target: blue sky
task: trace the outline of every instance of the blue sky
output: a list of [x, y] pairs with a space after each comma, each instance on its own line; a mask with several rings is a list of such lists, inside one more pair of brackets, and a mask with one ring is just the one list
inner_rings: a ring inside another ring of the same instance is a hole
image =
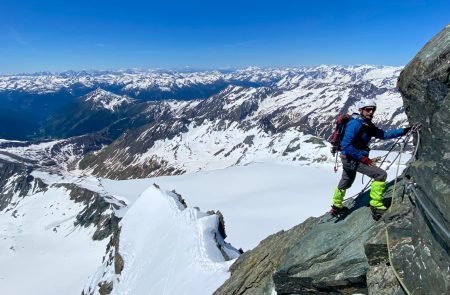
[[24, 1], [0, 0], [0, 73], [29, 72], [48, 70], [53, 71], [89, 69], [152, 68], [181, 68], [188, 67], [205, 69], [250, 66], [273, 67], [330, 64], [351, 65], [356, 64], [405, 65], [427, 41], [450, 22], [450, 1], [375, 1], [282, 1], [234, 1], [136, 1], [94, 0], [60, 1], [36, 0]]

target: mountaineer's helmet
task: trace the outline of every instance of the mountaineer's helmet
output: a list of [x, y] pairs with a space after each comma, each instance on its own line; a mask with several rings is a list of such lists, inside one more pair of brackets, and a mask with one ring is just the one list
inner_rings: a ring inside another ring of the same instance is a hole
[[376, 108], [377, 106], [374, 100], [372, 99], [361, 99], [363, 100], [359, 101], [357, 105], [358, 109], [360, 109], [368, 107], [372, 107]]

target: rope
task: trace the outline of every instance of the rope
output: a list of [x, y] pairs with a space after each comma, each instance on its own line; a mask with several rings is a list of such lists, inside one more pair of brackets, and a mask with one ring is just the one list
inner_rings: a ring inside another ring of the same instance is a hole
[[420, 207], [422, 207], [425, 214], [433, 223], [437, 225], [438, 228], [446, 239], [448, 242], [450, 239], [450, 233], [446, 226], [441, 223], [436, 217], [434, 217], [429, 208], [421, 198], [416, 189], [413, 183], [409, 183], [407, 187], [408, 191], [410, 191], [414, 194], [416, 198], [415, 198]]
[[336, 152], [335, 159], [334, 172], [337, 173], [338, 169], [338, 154], [340, 153]]
[[[401, 147], [399, 155], [399, 159], [397, 168], [396, 177], [394, 183], [393, 191], [391, 201], [391, 205], [389, 209], [389, 212], [391, 212], [394, 205], [394, 201], [396, 186], [398, 175], [401, 159], [401, 155], [403, 151], [403, 147], [406, 146], [407, 141], [406, 140], [407, 139], [409, 139], [410, 135], [414, 132], [416, 132], [418, 137], [416, 148], [411, 158], [408, 162], [408, 163], [414, 161], [418, 148], [420, 141], [420, 136], [419, 131], [420, 125], [412, 129], [409, 133], [405, 140], [405, 144]], [[391, 252], [389, 234], [388, 227], [386, 227], [386, 240], [388, 251], [388, 259], [395, 276], [402, 287], [404, 292], [408, 295], [411, 295], [411, 293], [408, 289], [406, 285], [403, 281], [400, 275], [396, 269], [392, 259], [392, 255]]]
[[386, 237], [388, 252], [388, 256], [389, 262], [394, 273], [394, 274], [402, 287], [403, 291], [408, 295], [411, 295], [410, 291], [408, 289], [405, 284], [402, 280], [399, 274], [393, 265], [392, 256], [389, 244], [389, 239], [388, 228], [386, 228]]
[[[400, 151], [398, 155], [394, 159], [392, 162], [386, 169], [387, 170], [394, 164], [398, 156], [399, 159], [397, 166], [396, 175], [394, 183], [391, 201], [391, 205], [388, 212], [391, 212], [393, 207], [395, 194], [398, 175], [401, 162], [401, 157], [403, 150], [406, 146], [411, 135], [415, 132], [417, 133], [417, 144], [414, 152], [410, 160], [405, 164], [408, 164], [413, 161], [414, 161], [417, 153], [420, 142], [420, 136], [419, 132], [420, 124], [412, 128], [408, 133], [404, 139], [403, 144], [404, 145], [400, 144]], [[394, 273], [397, 279], [403, 290], [407, 295], [411, 295], [411, 293], [402, 279], [395, 267], [392, 259], [392, 255], [389, 240], [389, 232], [387, 226], [385, 233], [387, 246], [388, 250], [388, 256], [389, 262]], [[388, 152], [384, 157], [379, 166], [380, 168], [394, 148], [399, 142], [401, 138], [398, 138], [394, 143]], [[354, 198], [354, 197], [359, 195], [366, 190], [369, 185], [373, 180], [371, 180], [365, 186], [362, 191], [346, 199]], [[337, 164], [337, 157], [336, 162]]]
[[[399, 158], [397, 167], [396, 174], [393, 187], [392, 195], [391, 200], [391, 204], [393, 205], [394, 203], [395, 192], [396, 188], [397, 180], [399, 172], [399, 170], [401, 162], [401, 155], [403, 151], [403, 146], [401, 146], [399, 154]], [[391, 206], [389, 208], [389, 212], [391, 212], [393, 206]], [[393, 161], [392, 163], [394, 163]]]

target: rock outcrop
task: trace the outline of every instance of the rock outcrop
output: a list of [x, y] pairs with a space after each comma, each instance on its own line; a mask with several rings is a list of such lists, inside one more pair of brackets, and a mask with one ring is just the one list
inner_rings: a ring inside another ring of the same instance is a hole
[[[344, 220], [336, 221], [328, 213], [319, 218], [310, 218], [303, 223], [287, 231], [280, 232], [269, 237], [260, 243], [256, 248], [243, 254], [230, 268], [232, 274], [229, 280], [216, 291], [215, 295], [230, 294], [272, 294], [272, 290], [276, 290], [277, 294], [348, 294], [369, 292], [369, 282], [380, 290], [378, 278], [373, 283], [367, 277], [368, 272], [372, 272], [376, 276], [386, 276], [388, 265], [388, 252], [384, 233], [385, 225], [383, 221], [374, 221], [371, 215], [370, 209], [366, 207], [368, 200], [368, 191], [350, 203], [351, 212]], [[382, 282], [388, 284], [391, 289], [401, 291], [401, 287], [394, 277], [390, 277]], [[387, 190], [386, 194], [392, 194], [393, 184], [391, 183]], [[397, 203], [404, 201], [400, 197]]]
[[31, 192], [35, 193], [46, 189], [46, 185], [39, 179], [34, 178], [31, 174], [32, 170], [33, 170], [32, 163], [24, 163], [9, 161], [0, 158], [0, 211], [8, 207], [9, 206], [12, 210], [16, 204], [13, 200], [14, 197], [22, 198]]
[[343, 220], [335, 222], [326, 214], [320, 218], [312, 218], [289, 230], [269, 237], [252, 250], [242, 255], [231, 267], [231, 277], [214, 294], [228, 294], [295, 294], [450, 294], [449, 226], [450, 188], [450, 154], [449, 150], [450, 138], [450, 26], [447, 26], [425, 46], [404, 70], [400, 76], [398, 84], [404, 100], [410, 123], [422, 123], [422, 128], [415, 136], [415, 142], [418, 149], [406, 171], [394, 182], [389, 184], [386, 194], [392, 201], [390, 210], [378, 221], [374, 221], [368, 208], [368, 191], [350, 202], [350, 214]]
[[422, 127], [417, 138], [418, 149], [416, 159], [410, 166], [408, 172], [411, 178], [411, 183], [408, 187], [415, 204], [414, 216], [409, 237], [403, 233], [393, 237], [398, 240], [398, 245], [393, 248], [393, 256], [402, 258], [397, 262], [397, 269], [401, 272], [406, 285], [411, 292], [426, 294], [450, 293], [450, 274], [449, 269], [450, 236], [449, 232], [450, 224], [450, 96], [450, 24], [431, 40], [426, 45], [406, 67], [399, 78], [398, 86], [403, 96], [410, 122], [421, 123]]

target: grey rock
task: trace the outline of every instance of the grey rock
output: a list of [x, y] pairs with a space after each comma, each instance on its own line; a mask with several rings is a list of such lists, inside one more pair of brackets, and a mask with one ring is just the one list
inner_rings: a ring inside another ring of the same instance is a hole
[[318, 222], [318, 218], [310, 218], [303, 223], [287, 231], [282, 231], [270, 236], [261, 242], [258, 246], [251, 250], [242, 254], [230, 268], [231, 276], [213, 295], [250, 294], [255, 295], [266, 294], [270, 294], [274, 286], [272, 279], [272, 275], [280, 261], [289, 249], [297, 242], [297, 238], [301, 237], [308, 232], [310, 228], [314, 226]]
[[[365, 245], [368, 240], [379, 233], [383, 228], [382, 223], [373, 221], [370, 210], [364, 206], [368, 204], [367, 193], [356, 200], [356, 204], [351, 210], [350, 214], [343, 220], [336, 223], [332, 221], [319, 223], [295, 244], [286, 254], [273, 277], [276, 288], [278, 294], [298, 294], [309, 293], [313, 294], [330, 293], [347, 293], [358, 292], [367, 293], [366, 278], [366, 273], [369, 267], [368, 260], [365, 253]], [[321, 219], [327, 219], [326, 215]]]
[[378, 264], [380, 265], [371, 266], [367, 272], [367, 277], [368, 295], [401, 295], [405, 294], [397, 280], [392, 268], [385, 264]]
[[110, 236], [117, 231], [120, 219], [114, 214], [104, 214], [105, 211], [109, 209], [118, 209], [122, 206], [126, 206], [125, 202], [120, 205], [108, 202], [106, 199], [107, 196], [103, 196], [98, 193], [76, 185], [77, 184], [71, 184], [61, 183], [53, 185], [56, 187], [63, 187], [70, 191], [70, 199], [77, 203], [83, 203], [85, 206], [83, 210], [76, 216], [75, 226], [79, 226], [88, 227], [92, 225], [96, 227], [96, 230], [93, 235], [92, 240], [102, 240]]
[[446, 294], [450, 293], [449, 255], [450, 251], [450, 238], [448, 232], [450, 225], [450, 162], [449, 153], [450, 135], [450, 26], [447, 26], [426, 44], [414, 58], [405, 68], [399, 77], [398, 86], [403, 97], [409, 121], [422, 124], [419, 135], [414, 138], [419, 146], [415, 161], [409, 167], [408, 174], [416, 185], [411, 187], [409, 196], [414, 202], [413, 216], [410, 227], [409, 232], [401, 231], [396, 227], [391, 228], [393, 243], [393, 255], [396, 259], [396, 268], [403, 274], [403, 279], [411, 292], [433, 294]]
[[[27, 163], [13, 162], [0, 159], [1, 168], [0, 171], [0, 212], [10, 205], [11, 211], [15, 204], [11, 204], [12, 197], [16, 194], [20, 197], [25, 197], [30, 192], [36, 193], [45, 190], [47, 186], [39, 179], [34, 178], [30, 173], [33, 171], [33, 166], [31, 166]], [[10, 179], [15, 179], [15, 181], [11, 183]]]

